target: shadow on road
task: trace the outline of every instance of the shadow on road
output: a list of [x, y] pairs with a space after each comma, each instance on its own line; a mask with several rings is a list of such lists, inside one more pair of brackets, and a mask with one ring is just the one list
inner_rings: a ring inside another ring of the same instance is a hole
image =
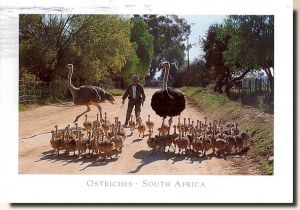
[[173, 157], [174, 157], [174, 154], [170, 152], [164, 152], [166, 153], [160, 152], [159, 152], [151, 156], [151, 150], [143, 150], [136, 152], [133, 156], [134, 158], [142, 160], [139, 162], [141, 163], [135, 170], [127, 172], [128, 173], [136, 173], [140, 171], [143, 167], [156, 161], [166, 160], [167, 161]]
[[132, 142], [132, 143], [136, 143], [142, 141], [144, 139], [142, 138], [137, 138], [136, 140], [135, 138]]
[[192, 164], [196, 163], [200, 163], [200, 164], [204, 161], [208, 161], [214, 157], [215, 158], [220, 159], [224, 159], [224, 157], [215, 154], [211, 154], [211, 153], [204, 156], [201, 154], [196, 155], [196, 154], [188, 152], [187, 154], [180, 154], [172, 152], [157, 152], [151, 156], [152, 150], [143, 150], [136, 152], [133, 156], [134, 158], [142, 160], [140, 162], [140, 163], [135, 170], [134, 170], [127, 172], [132, 174], [137, 173], [145, 166], [155, 162], [155, 161], [159, 161], [166, 160], [164, 161], [172, 160], [172, 164], [176, 164], [176, 162], [186, 161], [188, 160]]
[[56, 152], [52, 155], [53, 150], [49, 150], [47, 151], [41, 153], [42, 155], [39, 160], [34, 161], [36, 162], [47, 161], [51, 163], [60, 162], [64, 163], [63, 164], [62, 166], [69, 165], [67, 164], [73, 163], [77, 163], [81, 165], [83, 165], [88, 163], [90, 163], [80, 170], [78, 171], [82, 171], [90, 167], [95, 167], [104, 166], [111, 162], [116, 162], [119, 156], [112, 155], [112, 158], [107, 158], [103, 161], [101, 156], [99, 159], [99, 155], [95, 154], [88, 154], [84, 157], [82, 157], [77, 154], [73, 155], [72, 151], [69, 156], [65, 155], [64, 151], [61, 151], [58, 156]]

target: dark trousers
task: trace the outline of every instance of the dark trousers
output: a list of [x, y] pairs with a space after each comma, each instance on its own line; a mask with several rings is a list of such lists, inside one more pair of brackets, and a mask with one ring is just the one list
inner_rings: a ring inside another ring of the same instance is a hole
[[141, 107], [141, 100], [139, 100], [129, 99], [128, 103], [128, 107], [127, 110], [125, 123], [128, 123], [131, 116], [131, 114], [134, 106], [135, 108], [135, 116], [136, 118], [140, 117]]

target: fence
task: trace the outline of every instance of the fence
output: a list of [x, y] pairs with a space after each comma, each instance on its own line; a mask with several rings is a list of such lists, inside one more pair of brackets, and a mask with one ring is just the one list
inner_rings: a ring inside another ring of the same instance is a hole
[[[67, 81], [58, 80], [51, 82], [35, 81], [31, 81], [19, 80], [19, 103], [25, 104], [29, 104], [41, 102], [46, 101], [50, 101], [53, 99], [60, 99], [62, 100], [71, 97], [70, 93], [69, 93]], [[96, 84], [95, 85], [104, 89], [110, 89], [111, 86], [109, 84], [100, 82], [96, 82]]]
[[66, 97], [68, 89], [67, 86], [67, 82], [65, 81], [55, 81], [51, 82], [35, 81], [30, 81], [20, 80], [19, 83], [19, 103], [27, 104], [30, 103], [36, 103], [41, 101], [50, 100], [51, 98], [55, 98], [62, 99]]
[[261, 79], [255, 78], [246, 78], [248, 79], [244, 79], [238, 83], [237, 83], [233, 89], [233, 92], [239, 93], [243, 92], [244, 93], [249, 93], [247, 94], [255, 93], [270, 92], [271, 90], [270, 86], [270, 82], [268, 78], [259, 78]]

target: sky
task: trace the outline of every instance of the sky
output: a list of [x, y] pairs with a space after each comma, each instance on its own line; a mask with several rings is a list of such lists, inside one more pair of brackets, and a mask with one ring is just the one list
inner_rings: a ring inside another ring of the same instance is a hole
[[[201, 57], [203, 54], [203, 52], [200, 45], [199, 44], [199, 37], [204, 38], [208, 29], [210, 25], [217, 23], [223, 23], [224, 19], [228, 16], [224, 15], [178, 15], [178, 17], [186, 19], [187, 23], [191, 25], [191, 33], [189, 37], [189, 44], [194, 44], [196, 45], [192, 45], [192, 47], [189, 52], [190, 62], [191, 63], [197, 58]], [[161, 75], [161, 71], [158, 71], [155, 76], [155, 78], [157, 78]], [[186, 53], [186, 58], [185, 58], [187, 61], [187, 52], [184, 53]]]
[[198, 43], [199, 43], [199, 37], [205, 37], [205, 35], [210, 25], [214, 24], [215, 23], [223, 23], [223, 20], [227, 17], [223, 15], [179, 15], [180, 18], [185, 18], [187, 21], [191, 26], [191, 33], [189, 39], [189, 43], [192, 44], [196, 43], [196, 46], [192, 46], [189, 53], [190, 55], [190, 62], [191, 62], [196, 58], [198, 58], [202, 53], [201, 48]]

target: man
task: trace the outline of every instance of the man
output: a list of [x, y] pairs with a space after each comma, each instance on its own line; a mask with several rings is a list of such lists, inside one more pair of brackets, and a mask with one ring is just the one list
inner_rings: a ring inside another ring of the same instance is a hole
[[139, 116], [140, 118], [141, 107], [143, 104], [145, 100], [145, 96], [144, 89], [142, 85], [138, 83], [138, 76], [136, 75], [134, 75], [132, 79], [132, 84], [129, 85], [126, 90], [122, 98], [123, 99], [122, 104], [124, 105], [125, 100], [128, 96], [129, 101], [128, 102], [128, 106], [124, 126], [127, 127], [133, 108], [134, 106], [135, 108], [135, 112], [136, 120]]

